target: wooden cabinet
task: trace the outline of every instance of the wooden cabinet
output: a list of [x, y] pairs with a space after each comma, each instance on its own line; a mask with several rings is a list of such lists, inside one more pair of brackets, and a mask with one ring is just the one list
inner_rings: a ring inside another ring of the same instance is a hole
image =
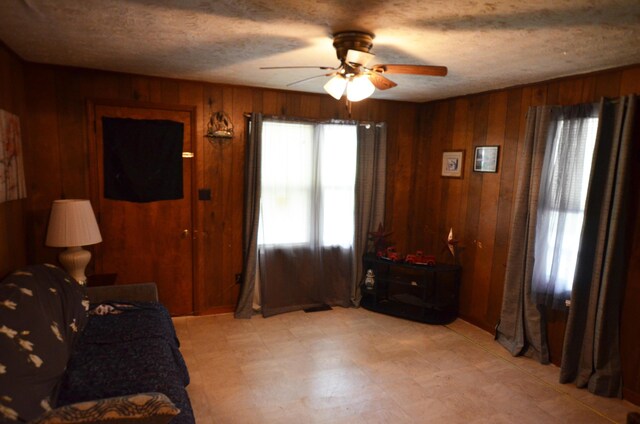
[[369, 269], [373, 272], [373, 286], [365, 283], [366, 276], [361, 283], [362, 298], [361, 306], [367, 309], [417, 321], [434, 324], [444, 324], [449, 323], [456, 319], [458, 315], [459, 292], [461, 277], [461, 267], [457, 265], [437, 264], [435, 266], [415, 265], [378, 258], [373, 254], [366, 254], [363, 258], [363, 264], [365, 275]]

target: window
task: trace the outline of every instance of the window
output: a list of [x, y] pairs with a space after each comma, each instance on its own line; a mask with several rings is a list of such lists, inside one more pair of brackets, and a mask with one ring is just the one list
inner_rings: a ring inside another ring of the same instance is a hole
[[261, 210], [258, 243], [262, 245], [302, 245], [316, 242], [323, 246], [336, 246], [349, 247], [353, 244], [354, 222], [354, 191], [356, 167], [357, 141], [356, 125], [334, 124], [313, 124], [265, 120], [262, 133], [261, 194]]
[[558, 308], [564, 306], [565, 300], [569, 299], [572, 288], [583, 223], [584, 211], [588, 189], [598, 122], [594, 108], [589, 104], [585, 111], [580, 107], [562, 108], [551, 128], [545, 153], [539, 196], [536, 226], [535, 257], [532, 286], [539, 303]]

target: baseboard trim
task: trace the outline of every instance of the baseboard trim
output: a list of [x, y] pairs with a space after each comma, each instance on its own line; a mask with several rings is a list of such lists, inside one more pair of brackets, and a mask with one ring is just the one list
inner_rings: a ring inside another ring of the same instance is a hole
[[235, 311], [235, 307], [230, 305], [228, 306], [219, 306], [207, 308], [199, 311], [195, 311], [195, 315], [217, 315], [231, 313]]
[[488, 332], [493, 335], [495, 335], [495, 327], [492, 327], [481, 321], [466, 315], [467, 314], [460, 313], [459, 318], [471, 324]]
[[623, 399], [627, 400], [627, 401], [636, 405], [640, 406], [640, 393], [637, 392], [627, 388], [623, 388]]

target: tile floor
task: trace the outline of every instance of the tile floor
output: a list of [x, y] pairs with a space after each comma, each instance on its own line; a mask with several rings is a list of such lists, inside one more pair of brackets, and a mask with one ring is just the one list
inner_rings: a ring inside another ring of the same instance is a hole
[[248, 320], [235, 320], [232, 315], [181, 317], [173, 319], [192, 378], [188, 390], [198, 423], [519, 423], [601, 423], [624, 422], [627, 411], [640, 409], [625, 401], [597, 397], [572, 385], [558, 384], [558, 367], [545, 366], [526, 358], [512, 358], [488, 333], [460, 320], [446, 326], [435, 326], [408, 321], [359, 309], [337, 308], [331, 311], [309, 313], [295, 312], [264, 319], [260, 315]]

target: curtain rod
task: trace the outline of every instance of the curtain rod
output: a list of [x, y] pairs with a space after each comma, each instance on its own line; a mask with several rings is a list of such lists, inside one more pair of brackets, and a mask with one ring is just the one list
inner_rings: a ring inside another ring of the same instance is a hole
[[[325, 119], [325, 120], [309, 118], [293, 117], [274, 115], [263, 115], [264, 118], [276, 120], [289, 121], [301, 122], [320, 123], [334, 123], [338, 122], [343, 123], [351, 123], [359, 125], [369, 125], [374, 124], [377, 128], [385, 124], [384, 122], [362, 121], [355, 120], [335, 119]], [[242, 114], [247, 119], [251, 120], [252, 113], [246, 112]]]

